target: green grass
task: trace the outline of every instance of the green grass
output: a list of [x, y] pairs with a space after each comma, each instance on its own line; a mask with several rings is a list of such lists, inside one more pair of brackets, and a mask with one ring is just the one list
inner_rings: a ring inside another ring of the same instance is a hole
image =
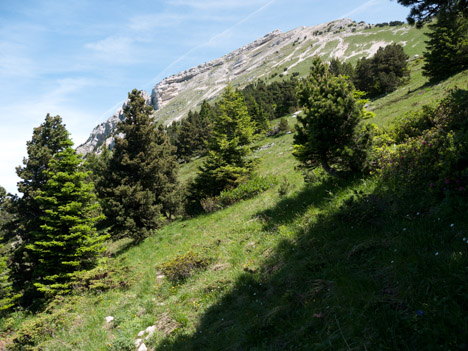
[[434, 85], [428, 83], [428, 79], [422, 75], [422, 68], [424, 64], [422, 60], [415, 60], [410, 63], [411, 71], [411, 79], [409, 83], [402, 86], [396, 91], [374, 100], [369, 103], [368, 109], [376, 113], [376, 117], [372, 122], [382, 127], [387, 125], [392, 121], [394, 117], [419, 108], [428, 103], [439, 100], [445, 95], [446, 91], [452, 87], [457, 86], [461, 88], [468, 86], [468, 71], [462, 72], [446, 80]]
[[[399, 197], [380, 188], [374, 179], [335, 180], [317, 172], [314, 183], [306, 184], [292, 154], [293, 134], [258, 139], [253, 148], [266, 147], [253, 153], [259, 160], [257, 175], [286, 178], [289, 185], [287, 193], [280, 195], [281, 183], [254, 197], [216, 212], [173, 222], [160, 229], [138, 246], [129, 247], [127, 242], [112, 243], [108, 249], [109, 261], [107, 269], [115, 271], [114, 288], [100, 291], [76, 291], [74, 295], [58, 299], [49, 310], [32, 316], [20, 310], [0, 320], [0, 340], [12, 339], [22, 331], [34, 334], [37, 350], [110, 350], [136, 339], [138, 332], [154, 324], [158, 329], [147, 345], [157, 350], [455, 350], [464, 348], [468, 339], [466, 309], [468, 302], [467, 267], [468, 244], [462, 239], [468, 237], [468, 219], [462, 211], [445, 212], [445, 207], [424, 197]], [[412, 78], [408, 86], [372, 102], [376, 123], [384, 127], [397, 115], [439, 97], [450, 86], [468, 87], [467, 72], [461, 73], [435, 86], [428, 86], [420, 74], [420, 64], [413, 67]], [[163, 265], [190, 251], [210, 262], [206, 268], [194, 270], [187, 279], [177, 282], [160, 277]], [[181, 178], [184, 182], [192, 176], [203, 158], [182, 165]], [[115, 317], [113, 325], [106, 325], [105, 316]], [[296, 120], [289, 115], [288, 122], [292, 126]]]

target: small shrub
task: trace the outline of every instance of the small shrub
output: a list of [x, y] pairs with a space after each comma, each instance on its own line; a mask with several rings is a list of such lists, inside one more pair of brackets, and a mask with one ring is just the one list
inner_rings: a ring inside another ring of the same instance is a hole
[[468, 91], [455, 89], [436, 106], [425, 106], [419, 111], [408, 114], [398, 120], [389, 133], [389, 142], [379, 147], [373, 156], [378, 165], [377, 171], [381, 176], [382, 184], [393, 189], [403, 191], [409, 187], [413, 189], [424, 189], [439, 193], [445, 193], [450, 192], [462, 195], [466, 194], [468, 183], [468, 122]]
[[134, 342], [132, 338], [122, 335], [118, 335], [112, 342], [110, 349], [112, 351], [133, 351], [135, 348]]
[[211, 213], [216, 211], [222, 208], [219, 198], [220, 197], [207, 197], [201, 200], [200, 199], [200, 204], [203, 209], [205, 213]]
[[67, 327], [67, 324], [75, 318], [77, 312], [73, 312], [75, 306], [75, 302], [72, 298], [68, 298], [66, 303], [63, 297], [59, 296], [52, 300], [44, 312], [40, 314], [36, 314], [34, 318], [25, 320], [18, 329], [14, 335], [9, 346], [8, 350], [15, 351], [26, 351], [41, 350], [42, 348], [36, 347], [39, 343], [51, 338], [53, 338], [56, 331]]
[[190, 250], [185, 253], [177, 256], [171, 260], [164, 263], [160, 266], [161, 271], [166, 275], [168, 279], [174, 282], [183, 281], [192, 275], [195, 270], [204, 270], [209, 264], [209, 259], [201, 256], [197, 253]]
[[226, 190], [222, 192], [219, 196], [220, 203], [224, 205], [230, 205], [239, 201], [251, 198], [267, 190], [278, 182], [275, 176], [261, 177], [255, 176], [246, 182], [242, 183], [236, 188], [230, 190]]
[[290, 127], [288, 121], [283, 117], [282, 117], [278, 125], [271, 128], [266, 134], [268, 136], [277, 136], [282, 135], [290, 131]]
[[284, 197], [285, 196], [289, 193], [291, 189], [291, 185], [289, 181], [285, 176], [282, 180], [278, 189], [278, 193], [280, 197]]

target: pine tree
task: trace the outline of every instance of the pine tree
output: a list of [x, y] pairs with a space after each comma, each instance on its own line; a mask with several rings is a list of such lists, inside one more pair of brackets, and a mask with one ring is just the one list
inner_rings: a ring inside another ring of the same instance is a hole
[[213, 122], [215, 114], [215, 111], [211, 105], [205, 100], [202, 103], [198, 117], [197, 126], [197, 138], [198, 136], [197, 149], [199, 154], [204, 154], [207, 150], [208, 143], [211, 137], [213, 128]]
[[[0, 316], [3, 310], [4, 311], [14, 306], [15, 302], [20, 296], [19, 294], [14, 294], [10, 277], [10, 271], [7, 264], [9, 259], [6, 252], [5, 253], [5, 248], [2, 248], [2, 257], [0, 257]], [[0, 244], [5, 238], [5, 230], [4, 225], [9, 223], [12, 219], [8, 207], [10, 200], [5, 189], [0, 185]]]
[[70, 292], [73, 278], [80, 272], [92, 268], [95, 264], [99, 253], [103, 251], [102, 243], [108, 236], [98, 235], [94, 225], [99, 218], [99, 206], [95, 199], [93, 183], [88, 183], [89, 173], [83, 170], [82, 160], [71, 147], [73, 143], [69, 140], [63, 143], [65, 149], [54, 155], [49, 164], [48, 169], [43, 172], [47, 180], [42, 189], [38, 190], [34, 198], [43, 211], [41, 218], [43, 224], [31, 232], [33, 242], [26, 247], [38, 258], [33, 275], [33, 283], [37, 290], [48, 296]]
[[370, 97], [374, 97], [378, 95], [391, 92], [406, 81], [409, 76], [409, 71], [407, 62], [408, 56], [405, 54], [402, 46], [397, 44], [392, 44], [385, 47], [380, 47], [374, 56], [371, 59], [363, 58], [357, 63], [355, 76], [353, 80], [357, 88], [366, 92]]
[[245, 99], [249, 114], [255, 126], [255, 133], [261, 133], [267, 131], [269, 128], [269, 122], [268, 117], [261, 106], [256, 102], [252, 95], [247, 95], [249, 96]]
[[209, 143], [209, 150], [208, 157], [204, 164], [202, 165], [196, 178], [190, 189], [192, 197], [199, 200], [207, 196], [211, 196], [218, 195], [223, 189], [235, 187], [251, 173], [252, 167], [251, 161], [246, 158], [250, 152], [249, 144], [252, 139], [254, 128], [249, 115], [245, 102], [241, 93], [235, 90], [229, 85], [223, 93], [219, 106], [220, 113], [213, 123], [213, 132], [212, 137]]
[[7, 310], [14, 306], [15, 302], [20, 296], [19, 294], [14, 294], [11, 281], [10, 280], [9, 271], [7, 263], [8, 258], [5, 256], [0, 257], [0, 316], [3, 311]]
[[23, 160], [23, 166], [17, 167], [17, 174], [21, 179], [18, 183], [18, 189], [22, 196], [16, 198], [14, 205], [14, 211], [16, 218], [14, 225], [16, 234], [20, 237], [18, 248], [13, 252], [11, 276], [15, 290], [23, 292], [23, 305], [29, 305], [34, 302], [36, 290], [32, 283], [32, 276], [39, 258], [27, 248], [33, 239], [32, 232], [44, 224], [42, 218], [44, 211], [39, 204], [36, 197], [46, 183], [48, 178], [44, 171], [48, 169], [50, 162], [54, 155], [64, 150], [64, 142], [68, 140], [68, 132], [65, 127], [60, 116], [53, 117], [48, 114], [40, 126], [34, 129], [32, 139], [27, 142], [27, 149], [28, 157]]
[[334, 77], [330, 73], [327, 66], [316, 57], [313, 62], [309, 76], [300, 83], [298, 94], [299, 101], [303, 107], [304, 113], [298, 116], [299, 123], [296, 127], [297, 132], [294, 137], [294, 155], [307, 167], [315, 168], [321, 165], [326, 172], [334, 176], [338, 176], [340, 171], [345, 171], [355, 168], [354, 162], [348, 162], [352, 158], [354, 142], [354, 136], [356, 128], [363, 116], [363, 108], [354, 97], [354, 87], [345, 76]]
[[468, 18], [463, 16], [460, 11], [455, 13], [441, 13], [438, 17], [437, 21], [429, 25], [431, 31], [427, 34], [430, 39], [426, 42], [428, 51], [424, 54], [426, 61], [423, 74], [429, 77], [431, 81], [436, 81], [444, 79], [458, 72], [460, 72], [468, 68]]
[[102, 179], [98, 186], [99, 194], [102, 199], [104, 212], [110, 227], [110, 233], [115, 238], [127, 236], [133, 238], [137, 243], [149, 235], [150, 231], [161, 226], [164, 216], [171, 216], [174, 211], [174, 193], [177, 186], [177, 174], [178, 166], [175, 155], [175, 148], [170, 144], [169, 139], [163, 128], [157, 128], [151, 118], [153, 108], [148, 106], [138, 90], [133, 90], [129, 95], [129, 99], [124, 111], [125, 119], [118, 124], [117, 132], [124, 136], [116, 138], [112, 156]]
[[398, 3], [404, 6], [411, 7], [410, 13], [407, 19], [410, 24], [415, 24], [419, 29], [426, 23], [430, 21], [441, 13], [452, 13], [461, 12], [465, 18], [468, 17], [468, 0], [398, 0]]

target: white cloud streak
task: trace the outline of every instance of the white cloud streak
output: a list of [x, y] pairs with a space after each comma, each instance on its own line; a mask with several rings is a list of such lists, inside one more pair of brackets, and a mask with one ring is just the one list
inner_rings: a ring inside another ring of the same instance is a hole
[[382, 1], [379, 0], [370, 0], [365, 3], [352, 10], [341, 16], [338, 18], [349, 18], [357, 14], [361, 13], [366, 10]]

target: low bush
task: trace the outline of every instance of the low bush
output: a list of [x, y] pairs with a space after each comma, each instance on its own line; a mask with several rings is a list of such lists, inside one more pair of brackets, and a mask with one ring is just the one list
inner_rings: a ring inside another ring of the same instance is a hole
[[425, 106], [419, 111], [404, 116], [398, 120], [389, 132], [387, 142], [376, 150], [373, 156], [377, 164], [377, 171], [381, 176], [382, 183], [393, 190], [424, 189], [439, 193], [445, 193], [449, 191], [453, 193], [466, 194], [466, 189], [468, 185], [468, 91], [462, 90], [452, 90], [447, 97], [436, 106]]
[[233, 189], [223, 191], [219, 196], [219, 200], [220, 204], [225, 205], [230, 205], [239, 201], [251, 198], [267, 190], [273, 186], [277, 184], [277, 179], [273, 176], [264, 177], [254, 176], [249, 180], [241, 184], [237, 187]]
[[112, 342], [112, 344], [110, 344], [110, 351], [132, 351], [136, 348], [135, 347], [133, 339], [130, 338], [123, 335], [118, 335]]
[[273, 176], [263, 177], [254, 176], [249, 180], [239, 184], [236, 188], [224, 190], [218, 196], [212, 197], [207, 197], [201, 200], [200, 204], [204, 211], [204, 212], [209, 213], [214, 212], [237, 202], [251, 198], [267, 190], [278, 183], [277, 179]]
[[164, 263], [159, 267], [163, 274], [170, 280], [174, 282], [184, 281], [185, 280], [192, 275], [195, 270], [204, 270], [209, 264], [210, 260], [191, 250], [190, 250], [185, 253], [177, 256], [171, 260]]

